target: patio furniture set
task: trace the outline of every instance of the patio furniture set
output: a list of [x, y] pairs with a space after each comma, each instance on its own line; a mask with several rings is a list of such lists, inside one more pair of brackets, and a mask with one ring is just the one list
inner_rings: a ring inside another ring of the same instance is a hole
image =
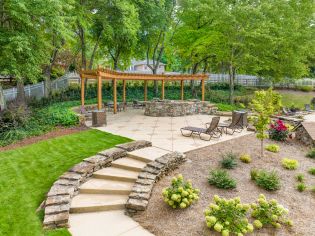
[[223, 134], [223, 133], [227, 134], [232, 135], [236, 132], [240, 133], [243, 129], [248, 127], [247, 116], [247, 112], [233, 112], [232, 117], [232, 121], [229, 123], [220, 123], [220, 117], [218, 116], [212, 118], [211, 122], [206, 123], [206, 128], [195, 127], [189, 126], [181, 128], [180, 130], [183, 136], [187, 137], [191, 137], [193, 135], [198, 135], [200, 139], [207, 141], [209, 141], [213, 138], [220, 138]]

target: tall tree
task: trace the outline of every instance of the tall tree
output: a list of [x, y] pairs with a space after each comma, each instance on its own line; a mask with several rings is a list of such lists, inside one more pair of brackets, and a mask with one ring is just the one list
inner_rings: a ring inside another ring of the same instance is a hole
[[52, 26], [57, 26], [62, 20], [62, 10], [64, 6], [68, 1], [64, 1], [60, 0], [52, 1], [48, 4], [43, 0], [35, 0], [33, 1], [23, 0], [17, 1], [0, 1], [0, 73], [6, 75], [10, 75], [16, 78], [18, 86], [18, 99], [20, 103], [25, 103], [24, 88], [23, 84], [26, 79], [36, 81], [39, 76], [42, 72], [42, 65], [49, 63], [49, 54], [47, 49], [51, 47], [50, 42], [46, 41], [49, 30]]
[[130, 60], [132, 54], [133, 54], [137, 40], [137, 35], [140, 25], [138, 17], [138, 11], [136, 6], [133, 1], [129, 0], [119, 0], [115, 1], [109, 1], [101, 8], [102, 12], [106, 12], [106, 19], [104, 19], [106, 23], [106, 29], [103, 34], [101, 41], [101, 45], [104, 50], [109, 53], [114, 69], [118, 70], [120, 66]]
[[237, 73], [246, 73], [257, 74], [268, 77], [279, 78], [286, 76], [293, 77], [299, 77], [306, 73], [306, 64], [307, 57], [313, 53], [310, 49], [310, 45], [314, 44], [314, 18], [313, 13], [312, 0], [299, 1], [293, 0], [289, 1], [285, 0], [266, 0], [254, 1], [240, 0], [236, 1], [232, 0], [225, 1], [217, 0], [181, 0], [180, 5], [179, 17], [181, 20], [180, 33], [177, 41], [178, 51], [183, 53], [186, 57], [191, 55], [191, 61], [194, 63], [193, 57], [199, 59], [200, 55], [210, 56], [212, 63], [220, 64], [228, 69], [230, 85], [230, 102], [234, 103], [234, 82]]
[[[156, 74], [162, 57], [165, 49], [165, 45], [171, 41], [173, 37], [167, 37], [168, 33], [176, 28], [176, 23], [174, 26], [174, 15], [176, 11], [176, 0], [165, 0], [161, 1], [149, 0], [148, 1], [140, 2], [139, 5], [139, 15], [141, 23], [140, 36], [140, 43], [143, 51], [145, 49], [145, 56], [147, 61], [147, 65], [151, 70], [153, 74]], [[157, 81], [154, 81], [155, 93], [156, 97], [158, 93]], [[144, 53], [140, 52], [140, 57], [142, 57]]]

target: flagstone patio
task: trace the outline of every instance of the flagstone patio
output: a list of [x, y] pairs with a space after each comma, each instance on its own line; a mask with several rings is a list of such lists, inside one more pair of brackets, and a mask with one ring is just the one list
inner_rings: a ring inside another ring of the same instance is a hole
[[[250, 132], [244, 130], [242, 133], [235, 133], [232, 135], [224, 135], [218, 139], [213, 139], [209, 141], [200, 140], [199, 136], [185, 137], [181, 135], [180, 128], [187, 126], [205, 127], [206, 123], [211, 121], [213, 116], [200, 114], [187, 116], [175, 117], [152, 117], [144, 115], [144, 110], [138, 109], [131, 109], [114, 115], [110, 112], [107, 113], [107, 126], [96, 128], [99, 130], [127, 137], [136, 140], [144, 140], [151, 141], [154, 146], [170, 151], [186, 152], [207, 146], [213, 144], [249, 134]], [[228, 119], [228, 117], [221, 117], [221, 122]]]

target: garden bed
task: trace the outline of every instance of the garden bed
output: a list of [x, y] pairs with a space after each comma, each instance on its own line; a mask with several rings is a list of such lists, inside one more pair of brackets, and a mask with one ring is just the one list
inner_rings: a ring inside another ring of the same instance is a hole
[[[141, 225], [149, 230], [156, 235], [214, 235], [214, 231], [207, 228], [205, 224], [205, 220], [203, 212], [212, 201], [214, 195], [218, 195], [225, 198], [231, 198], [239, 196], [243, 203], [251, 203], [255, 201], [261, 193], [265, 194], [268, 199], [274, 198], [285, 207], [289, 209], [289, 217], [293, 220], [294, 224], [292, 228], [283, 226], [283, 228], [278, 230], [271, 228], [264, 228], [260, 230], [255, 230], [254, 235], [313, 235], [315, 231], [315, 211], [312, 210], [315, 203], [315, 194], [308, 190], [302, 192], [298, 192], [295, 187], [297, 183], [296, 174], [304, 173], [305, 179], [306, 186], [315, 186], [315, 177], [307, 173], [308, 169], [315, 166], [315, 160], [304, 157], [308, 149], [294, 142], [290, 143], [277, 143], [280, 147], [280, 153], [273, 153], [265, 151], [265, 158], [259, 158], [260, 148], [260, 142], [255, 138], [255, 134], [221, 143], [201, 149], [187, 153], [188, 161], [181, 166], [169, 176], [165, 177], [155, 185], [148, 207], [143, 213], [138, 214], [135, 218]], [[186, 209], [173, 209], [164, 203], [161, 194], [162, 190], [170, 184], [172, 177], [181, 172], [185, 178], [192, 180], [193, 186], [201, 190], [199, 201]], [[234, 169], [228, 171], [231, 176], [237, 181], [237, 187], [232, 190], [223, 190], [209, 185], [207, 180], [210, 167], [211, 169], [217, 168], [221, 159], [221, 154], [230, 151], [240, 154], [245, 153], [251, 154], [252, 162], [248, 164], [243, 163], [238, 160], [238, 166]], [[250, 178], [250, 170], [253, 168], [264, 169], [277, 171], [281, 180], [281, 189], [274, 192], [269, 192], [257, 186]], [[281, 165], [281, 161], [284, 157], [295, 159], [299, 161], [300, 165], [297, 170], [285, 170]], [[275, 143], [269, 140], [265, 143]]]

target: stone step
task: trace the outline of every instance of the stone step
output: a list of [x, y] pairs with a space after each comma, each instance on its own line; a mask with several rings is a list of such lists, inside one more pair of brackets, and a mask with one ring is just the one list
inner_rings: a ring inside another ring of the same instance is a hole
[[112, 161], [112, 166], [114, 167], [123, 169], [128, 170], [140, 172], [146, 165], [148, 163], [141, 161], [140, 161], [130, 157], [126, 157], [114, 161], [113, 163]]
[[128, 152], [128, 157], [141, 161], [148, 163], [168, 153], [169, 153], [169, 151], [156, 147], [148, 147], [146, 148], [140, 149], [130, 152]]
[[70, 214], [69, 218], [69, 222], [70, 226], [69, 231], [72, 236], [116, 236], [120, 235], [139, 236], [151, 236], [153, 235], [144, 229], [136, 222], [130, 217], [125, 215], [123, 210], [119, 210], [117, 211], [108, 211], [88, 213]]
[[79, 191], [80, 193], [101, 194], [129, 194], [134, 184], [135, 183], [123, 181], [110, 180], [106, 179], [100, 179], [92, 178], [80, 186]]
[[136, 180], [138, 176], [139, 172], [137, 171], [133, 171], [119, 168], [113, 167], [106, 167], [108, 168], [104, 168], [95, 172], [94, 171], [93, 177], [99, 179], [104, 179], [113, 180], [130, 182], [134, 183]]
[[102, 194], [85, 194], [81, 193], [83, 194], [79, 194], [73, 198], [71, 204], [70, 213], [78, 213], [95, 212], [100, 211], [117, 210], [124, 209], [128, 198], [128, 195], [124, 195]]

